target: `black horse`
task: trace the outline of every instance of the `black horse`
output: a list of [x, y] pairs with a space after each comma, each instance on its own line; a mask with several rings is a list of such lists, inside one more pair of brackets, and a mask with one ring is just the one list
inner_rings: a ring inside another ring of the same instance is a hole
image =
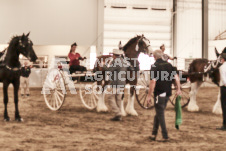
[[4, 120], [6, 121], [10, 121], [7, 110], [8, 98], [8, 87], [10, 83], [12, 83], [14, 88], [14, 93], [15, 113], [15, 119], [16, 121], [20, 121], [24, 120], [20, 117], [18, 107], [18, 92], [20, 84], [20, 69], [21, 65], [19, 59], [19, 55], [21, 54], [28, 58], [30, 61], [34, 62], [37, 58], [37, 57], [33, 49], [33, 45], [32, 41], [28, 38], [29, 34], [29, 32], [27, 35], [17, 36], [13, 37], [10, 42], [8, 48], [5, 49], [0, 56], [0, 82], [3, 82], [4, 106], [5, 104], [4, 116]]

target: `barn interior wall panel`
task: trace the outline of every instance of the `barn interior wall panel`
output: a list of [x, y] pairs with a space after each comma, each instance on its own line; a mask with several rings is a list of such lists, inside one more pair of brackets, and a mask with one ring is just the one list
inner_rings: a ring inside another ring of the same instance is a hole
[[31, 32], [30, 37], [35, 45], [71, 45], [75, 41], [80, 45], [93, 45], [96, 40], [97, 36], [98, 20], [98, 0], [0, 0], [0, 16], [1, 20], [0, 25], [0, 44], [6, 44], [9, 40], [11, 35], [18, 34], [18, 35], [24, 32]]
[[209, 50], [208, 55], [210, 60], [212, 60], [216, 59], [215, 50], [214, 52], [215, 46], [220, 53], [226, 45], [226, 6], [226, 1], [224, 0], [209, 0], [209, 21], [208, 19], [209, 25]]
[[186, 59], [199, 58], [201, 57], [202, 53], [202, 47], [201, 43], [202, 39], [202, 32], [201, 27], [202, 29], [201, 10], [201, 0], [178, 0], [177, 5], [177, 13], [176, 11], [177, 19], [177, 43], [176, 41], [177, 47], [177, 53], [178, 54], [174, 55], [178, 57], [177, 63], [178, 69], [185, 70], [186, 63]]
[[[132, 38], [138, 35], [144, 34], [144, 36], [150, 40], [153, 49], [159, 49], [160, 45], [165, 44], [166, 48], [166, 53], [170, 54], [171, 50], [172, 37], [171, 32], [172, 34], [172, 0], [162, 0], [158, 1], [150, 0], [105, 0], [104, 19], [104, 54], [107, 54], [112, 51], [113, 48], [117, 48], [119, 41], [122, 41], [123, 46], [127, 42]], [[133, 9], [135, 8], [144, 8], [142, 9]]]

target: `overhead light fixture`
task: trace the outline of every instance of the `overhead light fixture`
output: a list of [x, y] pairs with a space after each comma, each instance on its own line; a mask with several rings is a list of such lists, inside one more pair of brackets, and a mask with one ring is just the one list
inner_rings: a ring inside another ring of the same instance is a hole
[[162, 11], [166, 11], [168, 9], [164, 8], [150, 8], [153, 10]]
[[133, 9], [137, 9], [146, 10], [149, 8], [145, 7], [132, 7]]
[[111, 8], [115, 8], [124, 9], [128, 8], [125, 6], [111, 6]]

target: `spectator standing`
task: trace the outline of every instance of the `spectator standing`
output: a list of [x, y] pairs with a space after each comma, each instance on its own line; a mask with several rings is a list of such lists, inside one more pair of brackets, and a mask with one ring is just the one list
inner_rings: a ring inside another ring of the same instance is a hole
[[31, 72], [31, 68], [28, 66], [28, 62], [24, 62], [24, 65], [21, 69], [21, 76], [20, 80], [21, 90], [21, 96], [30, 96], [29, 85], [29, 76]]

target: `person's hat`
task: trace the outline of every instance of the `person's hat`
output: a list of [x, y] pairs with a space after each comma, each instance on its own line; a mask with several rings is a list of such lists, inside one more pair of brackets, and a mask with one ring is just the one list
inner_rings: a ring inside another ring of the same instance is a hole
[[221, 57], [225, 59], [226, 59], [226, 53], [221, 53]]
[[71, 47], [76, 46], [77, 46], [77, 43], [75, 41], [71, 46]]
[[122, 55], [124, 52], [121, 50], [117, 49], [113, 49], [112, 55], [113, 54], [118, 55]]
[[163, 43], [160, 47], [161, 50], [163, 46], [165, 46]]

